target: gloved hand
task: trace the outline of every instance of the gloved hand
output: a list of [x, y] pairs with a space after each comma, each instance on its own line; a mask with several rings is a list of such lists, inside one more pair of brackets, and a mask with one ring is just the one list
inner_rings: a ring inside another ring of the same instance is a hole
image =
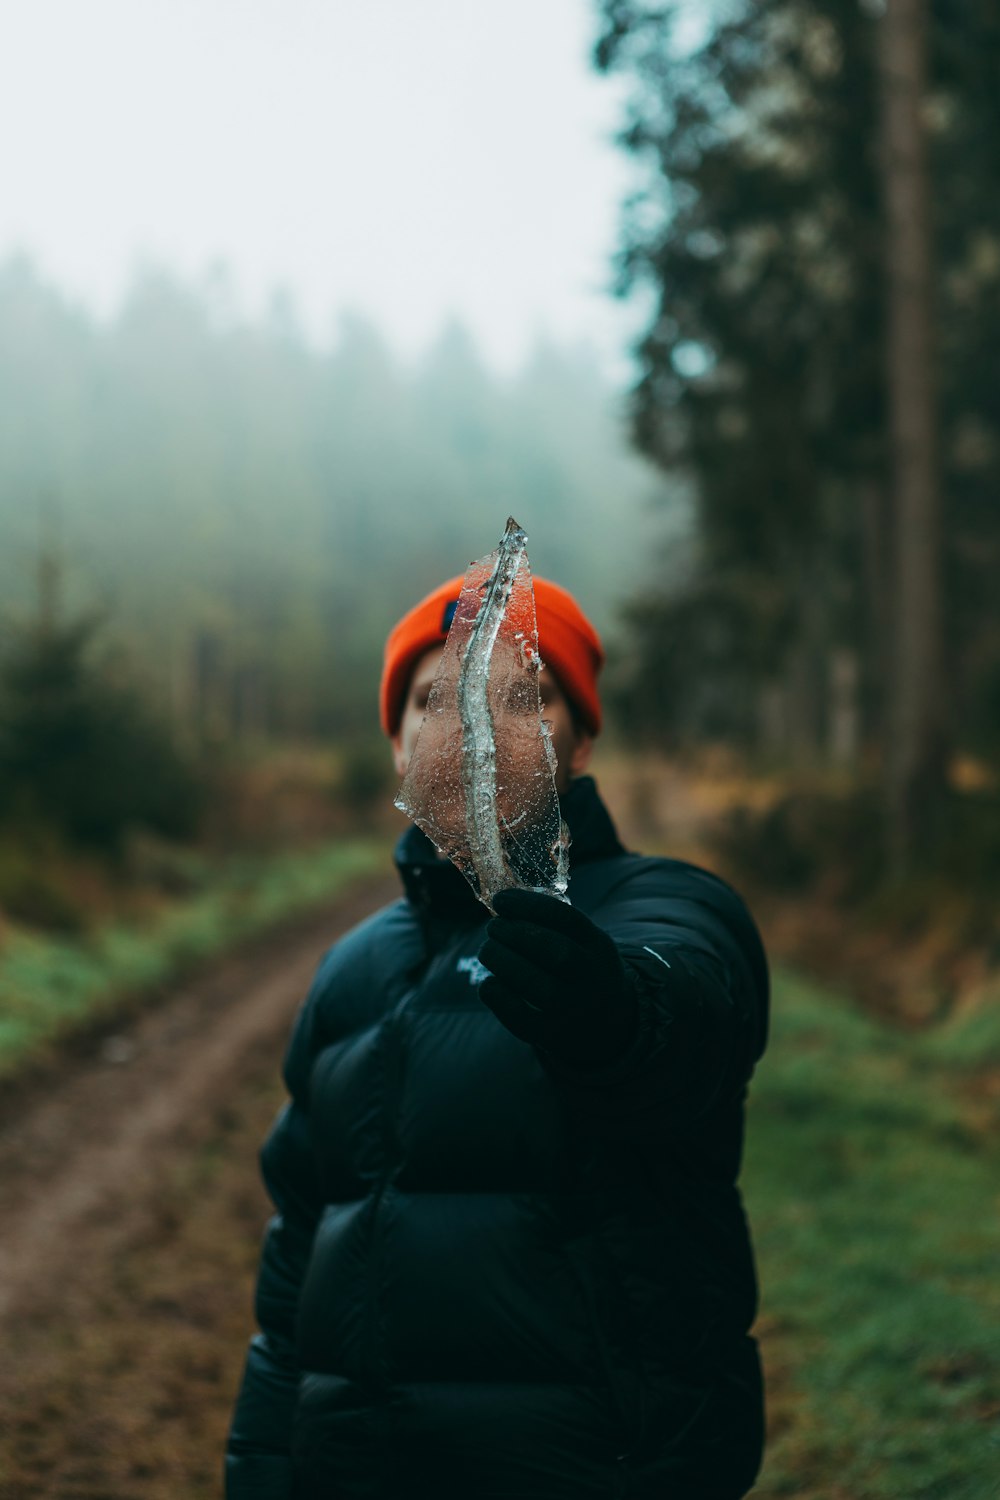
[[520, 889], [499, 892], [494, 899], [495, 917], [489, 922], [479, 961], [491, 972], [478, 988], [482, 1000], [514, 1035], [580, 1068], [594, 1068], [613, 1063], [624, 1053], [637, 1032], [637, 1006], [633, 988], [612, 938], [581, 912], [550, 896]]

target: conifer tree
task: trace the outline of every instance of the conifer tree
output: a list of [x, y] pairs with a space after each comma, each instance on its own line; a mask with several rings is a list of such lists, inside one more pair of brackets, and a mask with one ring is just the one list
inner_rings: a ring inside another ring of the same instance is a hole
[[0, 817], [27, 832], [44, 830], [81, 845], [115, 852], [129, 826], [141, 826], [166, 835], [183, 836], [194, 831], [201, 797], [196, 778], [132, 686], [110, 674], [94, 655], [102, 621], [94, 614], [63, 619], [59, 606], [58, 572], [50, 558], [43, 558], [40, 568], [41, 589], [37, 616], [7, 634], [0, 662]]
[[[597, 64], [626, 74], [633, 86], [623, 143], [643, 164], [643, 190], [625, 211], [621, 287], [651, 286], [657, 308], [639, 348], [640, 375], [633, 394], [634, 431], [641, 449], [689, 487], [696, 524], [686, 551], [677, 548], [631, 616], [643, 693], [632, 694], [632, 713], [657, 733], [718, 734], [780, 749], [793, 760], [845, 742], [832, 718], [857, 677], [864, 739], [880, 752], [897, 805], [896, 852], [915, 839], [912, 812], [939, 799], [953, 744], [995, 757], [1000, 745], [1000, 509], [1000, 198], [991, 188], [999, 147], [1000, 11], [988, 0], [923, 0], [901, 29], [926, 33], [925, 79], [910, 90], [907, 140], [923, 132], [926, 207], [911, 221], [910, 247], [923, 246], [919, 287], [901, 261], [893, 168], [884, 146], [884, 48], [899, 10], [861, 0], [736, 0], [709, 13], [696, 43], [677, 26], [691, 8], [643, 0], [604, 0]], [[919, 348], [904, 349], [898, 335], [920, 328]], [[925, 488], [913, 512], [913, 475]]]

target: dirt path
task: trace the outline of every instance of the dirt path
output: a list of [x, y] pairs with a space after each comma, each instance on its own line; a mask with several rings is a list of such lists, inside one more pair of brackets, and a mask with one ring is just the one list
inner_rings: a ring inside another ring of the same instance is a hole
[[286, 1034], [323, 949], [347, 927], [396, 893], [395, 879], [368, 882], [315, 916], [220, 963], [78, 1057], [9, 1107], [0, 1126], [0, 1337], [7, 1356], [0, 1363], [0, 1495], [5, 1500], [126, 1500], [218, 1496], [220, 1445], [251, 1324], [250, 1293], [267, 1203], [257, 1178], [256, 1151], [282, 1096], [278, 1068]]

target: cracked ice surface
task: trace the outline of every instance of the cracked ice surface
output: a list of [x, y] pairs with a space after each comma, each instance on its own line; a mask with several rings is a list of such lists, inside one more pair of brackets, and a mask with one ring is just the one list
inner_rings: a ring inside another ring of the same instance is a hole
[[564, 899], [568, 883], [568, 834], [562, 822], [555, 782], [555, 758], [547, 727], [542, 721], [538, 686], [539, 658], [534, 598], [524, 532], [511, 517], [497, 550], [469, 566], [405, 779], [395, 801], [459, 869], [489, 908], [497, 891], [514, 886], [547, 892]]

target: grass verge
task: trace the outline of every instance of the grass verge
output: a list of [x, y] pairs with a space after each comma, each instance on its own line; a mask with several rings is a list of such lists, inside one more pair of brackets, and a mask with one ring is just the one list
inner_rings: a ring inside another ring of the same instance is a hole
[[917, 1035], [869, 1019], [843, 998], [781, 974], [776, 978], [774, 1036], [753, 1091], [744, 1183], [762, 1281], [761, 1333], [769, 1384], [771, 1442], [755, 1497], [795, 1496], [799, 1500], [983, 1500], [1000, 1495], [1000, 1250], [998, 1182], [996, 1026], [977, 1016]]
[[0, 1077], [11, 1075], [55, 1042], [114, 1013], [125, 998], [178, 976], [195, 963], [218, 954], [251, 935], [331, 898], [354, 880], [379, 868], [387, 859], [383, 841], [372, 839], [337, 843], [273, 857], [232, 861], [206, 888], [195, 895], [174, 901], [144, 924], [113, 922], [82, 938], [55, 937], [16, 927], [6, 933], [0, 959]]

